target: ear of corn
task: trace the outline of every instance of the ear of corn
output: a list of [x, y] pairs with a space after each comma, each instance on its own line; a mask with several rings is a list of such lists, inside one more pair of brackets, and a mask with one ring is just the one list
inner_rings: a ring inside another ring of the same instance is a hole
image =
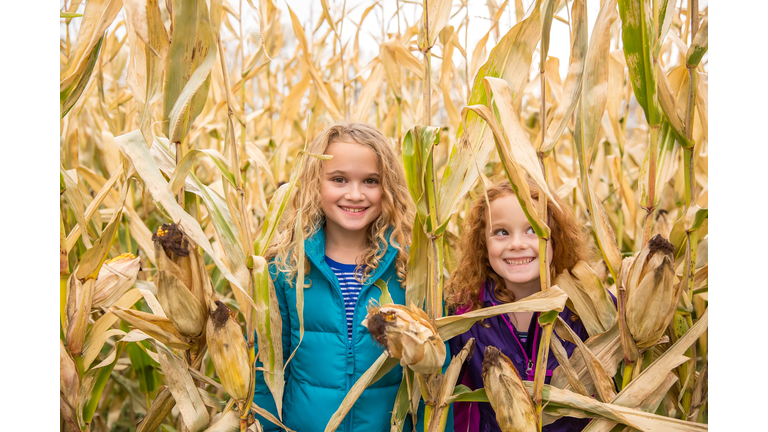
[[139, 258], [130, 253], [126, 253], [112, 259], [105, 261], [100, 270], [95, 285], [95, 291], [92, 304], [93, 309], [110, 306], [123, 295], [126, 291], [132, 287], [136, 280], [141, 263]]
[[391, 304], [381, 307], [372, 303], [368, 308], [368, 314], [362, 324], [369, 329], [373, 338], [386, 349], [390, 356], [401, 359], [402, 363], [416, 372], [423, 374], [431, 374], [439, 370], [445, 361], [446, 351], [445, 346], [436, 329], [423, 310], [417, 308], [412, 305], [410, 309], [401, 305]]
[[627, 325], [639, 349], [643, 350], [653, 346], [663, 334], [672, 319], [681, 294], [681, 285], [675, 282], [674, 270], [672, 266], [673, 258], [673, 246], [665, 239], [656, 234], [649, 242], [634, 261], [628, 275], [626, 313]]
[[249, 396], [249, 387], [250, 368], [248, 361], [249, 357], [245, 339], [238, 323], [231, 317], [229, 308], [218, 300], [211, 306], [210, 317], [207, 324], [206, 337], [211, 357], [216, 371], [226, 392], [237, 402], [239, 406], [244, 404]]
[[206, 313], [202, 305], [182, 283], [179, 279], [169, 272], [159, 271], [157, 277], [156, 284], [158, 292], [158, 300], [162, 306], [165, 313], [171, 320], [175, 328], [182, 334], [190, 338], [195, 338], [201, 335], [205, 324], [206, 317]]
[[157, 281], [158, 299], [164, 311], [179, 332], [189, 338], [193, 339], [201, 336], [204, 329], [208, 311], [204, 305], [208, 304], [210, 279], [202, 264], [202, 260], [193, 243], [176, 224], [163, 224], [157, 231], [153, 237], [155, 244], [155, 254], [158, 265]]
[[493, 346], [488, 346], [484, 353], [482, 376], [488, 398], [496, 414], [496, 418], [501, 430], [505, 432], [534, 432], [538, 430], [536, 412], [532, 401], [513, 363], [503, 353]]

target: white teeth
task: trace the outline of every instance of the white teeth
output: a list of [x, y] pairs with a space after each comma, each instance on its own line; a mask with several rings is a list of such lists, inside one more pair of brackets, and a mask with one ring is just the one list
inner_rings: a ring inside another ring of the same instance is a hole
[[366, 208], [349, 208], [341, 206], [339, 207], [344, 210], [349, 212], [356, 213], [361, 212], [366, 210]]
[[535, 259], [533, 258], [526, 258], [524, 259], [515, 260], [509, 259], [504, 259], [504, 262], [510, 265], [524, 265], [529, 263], [533, 261]]

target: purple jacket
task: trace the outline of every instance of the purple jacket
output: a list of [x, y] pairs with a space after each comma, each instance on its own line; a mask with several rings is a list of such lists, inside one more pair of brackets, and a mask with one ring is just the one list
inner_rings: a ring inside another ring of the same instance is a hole
[[[456, 356], [470, 338], [475, 338], [475, 349], [473, 355], [464, 366], [459, 377], [459, 383], [464, 384], [473, 389], [483, 388], [482, 369], [485, 347], [490, 346], [496, 347], [513, 362], [523, 380], [533, 381], [534, 377], [536, 356], [542, 336], [542, 331], [538, 324], [538, 313], [535, 313], [528, 329], [528, 340], [522, 345], [514, 331], [514, 327], [506, 314], [485, 319], [482, 324], [478, 321], [466, 332], [449, 340], [452, 357]], [[493, 409], [490, 403], [457, 403], [454, 408], [455, 430], [475, 432], [500, 431]], [[581, 431], [590, 420], [564, 417], [542, 428], [545, 432], [562, 432]], [[581, 320], [571, 321], [575, 314], [566, 307], [559, 315], [583, 341], [589, 338]], [[494, 296], [495, 283], [489, 279], [480, 290], [484, 308], [504, 303]], [[554, 370], [559, 364], [553, 354], [548, 356], [545, 382], [549, 383]], [[560, 339], [569, 357], [576, 347], [573, 343]], [[457, 313], [461, 314], [467, 311], [460, 309]], [[553, 332], [552, 337], [559, 337]]]

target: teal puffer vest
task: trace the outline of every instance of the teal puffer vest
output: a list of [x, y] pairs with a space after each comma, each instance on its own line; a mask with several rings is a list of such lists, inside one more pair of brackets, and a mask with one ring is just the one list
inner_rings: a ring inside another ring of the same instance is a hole
[[[321, 229], [305, 242], [305, 252], [311, 264], [306, 281], [311, 287], [304, 289], [304, 336], [299, 347], [285, 372], [285, 384], [282, 421], [288, 427], [298, 432], [322, 431], [352, 386], [383, 352], [383, 348], [374, 341], [367, 329], [361, 323], [366, 315], [366, 307], [371, 299], [379, 300], [382, 293], [373, 283], [379, 279], [385, 280], [394, 303], [404, 304], [406, 291], [400, 286], [395, 267], [397, 250], [389, 244], [380, 264], [362, 287], [354, 313], [352, 340], [348, 339], [344, 302], [337, 278], [325, 260], [325, 232]], [[387, 432], [395, 398], [402, 378], [402, 369], [399, 365], [365, 390], [346, 416], [337, 431]], [[299, 343], [299, 323], [296, 304], [296, 291], [293, 284], [287, 283], [283, 273], [276, 271], [273, 261], [270, 266], [282, 318], [283, 344], [283, 357], [285, 362]], [[257, 376], [254, 403], [276, 415], [276, 407], [261, 372], [257, 370]], [[265, 431], [278, 429], [271, 422], [257, 416]]]

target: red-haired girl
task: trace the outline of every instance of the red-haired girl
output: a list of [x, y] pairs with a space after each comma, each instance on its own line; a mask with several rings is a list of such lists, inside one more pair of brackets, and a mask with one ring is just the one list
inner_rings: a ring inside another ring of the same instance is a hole
[[[505, 179], [496, 182], [487, 189], [487, 198], [481, 194], [474, 201], [465, 222], [459, 245], [460, 257], [455, 270], [446, 288], [446, 306], [457, 314], [523, 299], [540, 291], [539, 260], [545, 259], [553, 278], [564, 270], [571, 270], [579, 260], [587, 260], [588, 252], [581, 229], [567, 204], [556, 197], [560, 210], [555, 207], [551, 200], [547, 201], [548, 226], [551, 230], [551, 237], [547, 244], [546, 257], [539, 257], [538, 238], [526, 217], [509, 182]], [[475, 352], [462, 373], [461, 382], [473, 388], [483, 388], [482, 365], [486, 346], [495, 346], [514, 363], [522, 379], [533, 381], [536, 357], [542, 334], [537, 319], [538, 313], [518, 312], [489, 318], [475, 324], [465, 333], [455, 337], [449, 341], [452, 355], [456, 355], [470, 338], [475, 338], [476, 345]], [[495, 413], [489, 403], [458, 404], [454, 410], [455, 430], [486, 431], [499, 431]], [[544, 427], [543, 431], [576, 431], [582, 429], [589, 420], [564, 417]], [[583, 325], [566, 307], [560, 315], [583, 340], [589, 336]], [[545, 382], [550, 382], [552, 371], [559, 365], [553, 355], [548, 357]], [[528, 183], [534, 203], [539, 198], [539, 189], [533, 182]], [[570, 356], [576, 345], [563, 340], [563, 345]]]

